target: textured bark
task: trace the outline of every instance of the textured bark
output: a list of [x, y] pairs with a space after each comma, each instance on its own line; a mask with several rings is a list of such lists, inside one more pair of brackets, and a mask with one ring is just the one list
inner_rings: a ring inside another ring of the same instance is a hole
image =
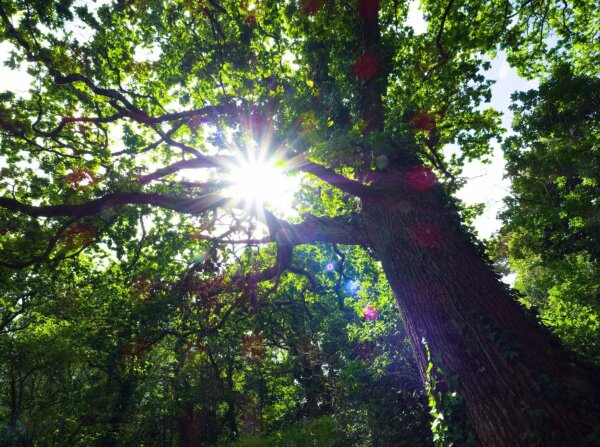
[[[374, 175], [372, 186], [382, 191], [381, 195], [363, 200], [363, 223], [371, 239], [370, 244], [381, 263], [397, 299], [416, 358], [422, 379], [427, 383], [429, 361], [425, 341], [433, 358], [440, 360], [446, 378], [458, 378], [458, 393], [464, 400], [469, 429], [475, 434], [477, 445], [510, 447], [523, 445], [568, 446], [587, 445], [584, 440], [600, 416], [594, 398], [597, 388], [582, 369], [571, 362], [567, 353], [534, 322], [527, 318], [523, 309], [508, 293], [477, 252], [460, 226], [441, 189], [424, 168], [414, 167], [395, 171], [381, 171]], [[437, 391], [452, 391], [450, 383], [442, 381]]]

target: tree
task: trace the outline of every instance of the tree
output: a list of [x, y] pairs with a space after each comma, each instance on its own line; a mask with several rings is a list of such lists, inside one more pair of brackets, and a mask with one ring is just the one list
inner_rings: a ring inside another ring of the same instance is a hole
[[[216, 287], [204, 285], [208, 297], [218, 293], [228, 298], [229, 312], [220, 313], [223, 322], [236, 308], [258, 313], [286, 271], [312, 282], [312, 276], [298, 261], [298, 245], [321, 243], [364, 246], [382, 267], [397, 300], [422, 380], [428, 389], [436, 418], [433, 425], [438, 442], [493, 446], [534, 445], [578, 445], [599, 441], [594, 425], [599, 419], [597, 385], [583, 368], [527, 315], [490, 269], [478, 244], [461, 223], [458, 208], [449, 197], [462, 161], [487, 155], [490, 138], [498, 135], [498, 113], [476, 109], [490, 95], [489, 84], [479, 70], [490, 66], [482, 55], [493, 52], [505, 35], [507, 45], [518, 45], [522, 21], [511, 28], [511, 14], [526, 16], [528, 4], [424, 2], [429, 31], [418, 36], [404, 24], [409, 5], [371, 0], [352, 2], [205, 1], [199, 2], [122, 2], [91, 9], [66, 2], [1, 3], [2, 35], [15, 46], [8, 63], [13, 69], [26, 61], [34, 81], [28, 96], [4, 93], [1, 114], [4, 195], [0, 199], [4, 230], [2, 267], [17, 270], [78, 255], [83, 250], [111, 249], [112, 256], [135, 266], [137, 256], [155, 245], [167, 248], [155, 258], [164, 265], [158, 278], [139, 279], [166, 301], [163, 309], [203, 333], [202, 317], [169, 303], [167, 291], [177, 273], [176, 260], [205, 248], [199, 264], [228, 275]], [[223, 194], [233, 179], [226, 174], [243, 159], [252, 166], [257, 146], [262, 157], [309, 176], [300, 195], [302, 218], [288, 223], [258, 203], [249, 204]], [[452, 141], [462, 148], [461, 156], [445, 162], [439, 150]], [[179, 173], [187, 169], [211, 171], [199, 180], [183, 180]], [[145, 239], [144, 221], [160, 229], [151, 242]], [[117, 339], [134, 341], [139, 328], [131, 327]], [[245, 255], [236, 265], [237, 250], [226, 246], [246, 243]], [[123, 402], [117, 400], [117, 414], [124, 412], [127, 390], [121, 387]], [[82, 41], [75, 38], [77, 26], [89, 35]], [[444, 184], [436, 180], [434, 170], [445, 177]]]
[[575, 75], [568, 65], [555, 66], [552, 77], [541, 84], [539, 89], [521, 93], [516, 96], [515, 135], [507, 139], [504, 146], [514, 196], [509, 198], [503, 218], [506, 224], [503, 230], [507, 256], [512, 267], [519, 275], [518, 286], [525, 295], [526, 303], [539, 309], [542, 317], [570, 347], [581, 353], [590, 361], [599, 362], [600, 309], [598, 305], [600, 246], [598, 238], [600, 227], [598, 198], [600, 175], [598, 120], [598, 105], [600, 101], [600, 85], [597, 77]]

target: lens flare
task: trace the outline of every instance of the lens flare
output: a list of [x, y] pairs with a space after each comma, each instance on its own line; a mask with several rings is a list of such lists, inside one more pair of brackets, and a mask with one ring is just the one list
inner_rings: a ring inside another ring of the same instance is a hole
[[376, 308], [370, 305], [367, 305], [363, 310], [363, 316], [365, 320], [372, 321], [376, 320], [378, 318], [379, 312]]

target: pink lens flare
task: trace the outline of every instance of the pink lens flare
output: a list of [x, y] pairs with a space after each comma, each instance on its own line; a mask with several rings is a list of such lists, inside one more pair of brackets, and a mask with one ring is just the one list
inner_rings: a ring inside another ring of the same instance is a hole
[[352, 71], [355, 76], [359, 79], [364, 80], [368, 79], [374, 76], [379, 72], [380, 68], [380, 61], [378, 56], [374, 51], [369, 51], [360, 55], [352, 66]]
[[405, 174], [405, 178], [408, 185], [412, 188], [418, 191], [425, 191], [433, 188], [436, 184], [437, 179], [434, 172], [430, 169], [426, 167], [416, 167], [411, 169]]
[[363, 310], [363, 316], [365, 320], [372, 321], [376, 320], [378, 317], [379, 311], [374, 307], [370, 305], [367, 305]]
[[418, 246], [426, 248], [434, 248], [442, 246], [444, 243], [444, 235], [440, 229], [432, 224], [427, 222], [416, 222], [409, 230], [409, 235], [412, 241]]

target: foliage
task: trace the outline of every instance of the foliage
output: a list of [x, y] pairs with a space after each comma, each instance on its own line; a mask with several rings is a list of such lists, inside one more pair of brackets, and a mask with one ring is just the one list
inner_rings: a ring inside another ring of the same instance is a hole
[[[596, 360], [598, 347], [584, 339], [599, 328], [597, 307], [598, 83], [593, 73], [598, 42], [587, 43], [598, 13], [588, 1], [564, 6], [553, 1], [422, 1], [428, 30], [418, 35], [408, 22], [409, 2], [366, 0], [202, 0], [85, 2], [81, 1], [0, 1], [0, 42], [9, 49], [4, 65], [18, 75], [32, 78], [28, 92], [0, 91], [0, 436], [4, 445], [308, 445], [415, 446], [474, 440], [466, 429], [460, 380], [451, 391], [439, 389], [447, 368], [436, 357], [428, 371], [431, 415], [408, 343], [422, 328], [401, 324], [388, 278], [397, 272], [381, 259], [404, 248], [416, 265], [426, 258], [437, 268], [412, 272], [414, 284], [401, 284], [431, 302], [440, 294], [461, 308], [461, 283], [438, 287], [435, 279], [480, 279], [439, 268], [447, 261], [462, 268], [459, 253], [435, 259], [441, 237], [428, 222], [418, 224], [392, 247], [375, 250], [365, 208], [393, 196], [400, 183], [414, 197], [391, 202], [401, 220], [422, 206], [433, 223], [455, 220], [456, 202], [448, 197], [460, 187], [464, 162], [488, 158], [492, 140], [501, 138], [500, 113], [484, 106], [490, 100], [492, 82], [483, 75], [496, 51], [503, 48], [525, 76], [548, 75], [557, 57], [568, 62], [538, 90], [520, 95], [518, 134], [505, 144], [518, 201], [509, 203], [506, 234], [512, 265], [521, 275], [526, 298], [573, 348]], [[297, 177], [301, 187], [285, 216], [260, 197], [231, 197], [232, 173], [258, 159]], [[471, 250], [472, 238], [454, 225], [448, 238]], [[520, 205], [538, 200], [560, 210], [558, 215], [540, 207], [523, 214]], [[443, 146], [454, 143], [461, 149], [448, 159], [442, 157]], [[467, 225], [481, 207], [461, 210]], [[469, 320], [485, 333], [484, 325], [474, 310]], [[550, 49], [548, 33], [557, 33], [557, 44]], [[394, 173], [402, 181], [375, 181]], [[459, 422], [439, 425], [445, 415]], [[463, 259], [479, 259], [474, 251]], [[424, 315], [438, 316], [425, 306]]]
[[506, 139], [504, 149], [507, 159], [507, 169], [512, 181], [513, 196], [507, 199], [507, 208], [503, 215], [506, 224], [501, 236], [511, 268], [518, 274], [517, 286], [524, 294], [523, 302], [539, 310], [541, 317], [559, 336], [563, 341], [591, 361], [600, 362], [600, 345], [596, 342], [600, 337], [600, 310], [598, 298], [598, 275], [600, 267], [600, 206], [597, 199], [600, 193], [600, 141], [598, 107], [600, 103], [600, 84], [597, 78], [575, 75], [567, 65], [556, 66], [552, 78], [541, 84], [539, 89], [520, 93], [515, 96], [515, 130], [519, 133]]
[[323, 416], [323, 417], [289, 427], [261, 439], [253, 438], [243, 438], [231, 444], [230, 447], [265, 447], [269, 446], [278, 447], [302, 447], [308, 445], [318, 447], [340, 447], [348, 445], [349, 440], [346, 439], [346, 435], [330, 416]]
[[432, 355], [424, 338], [423, 343], [427, 352], [429, 361], [426, 373], [428, 381], [426, 386], [429, 397], [430, 412], [433, 418], [432, 427], [434, 446], [473, 446], [475, 441], [474, 437], [465, 414], [465, 404], [458, 392], [458, 378], [447, 374], [440, 355]]
[[[194, 284], [183, 285], [189, 277], [184, 269], [172, 283], [139, 278], [133, 283], [124, 282], [118, 270], [95, 269], [83, 254], [50, 275], [44, 270], [38, 271], [43, 290], [21, 292], [18, 304], [31, 306], [3, 329], [13, 336], [3, 338], [3, 414], [7, 423], [3, 429], [4, 443], [19, 445], [28, 443], [107, 445], [114, 443], [160, 445], [164, 442], [207, 445], [245, 433], [240, 445], [267, 445], [274, 439], [286, 446], [313, 439], [321, 445], [332, 445], [331, 438], [343, 445], [360, 445], [375, 436], [385, 439], [390, 437], [423, 436], [415, 445], [427, 444], [427, 417], [420, 403], [423, 399], [410, 354], [402, 336], [390, 292], [380, 281], [382, 273], [365, 259], [359, 250], [345, 251], [345, 274], [365, 278], [357, 295], [355, 288], [340, 291], [345, 307], [340, 310], [335, 289], [339, 274], [322, 269], [332, 251], [314, 247], [310, 253], [314, 272], [331, 291], [322, 297], [304, 289], [303, 281], [292, 275], [283, 279], [278, 292], [259, 314], [237, 314], [235, 325], [228, 325], [218, 333], [202, 335], [202, 313], [190, 320], [201, 294]], [[368, 302], [378, 306], [380, 319], [370, 322], [359, 316]], [[58, 288], [67, 273], [78, 272], [78, 277]], [[46, 291], [64, 296], [63, 302], [43, 297]], [[284, 427], [299, 419], [304, 431]], [[140, 258], [138, 268], [147, 274], [145, 262], [153, 260]], [[271, 433], [262, 444], [252, 436]], [[341, 432], [355, 433], [353, 438], [340, 437]], [[403, 348], [395, 352], [398, 341]], [[188, 268], [199, 270], [197, 263]]]

